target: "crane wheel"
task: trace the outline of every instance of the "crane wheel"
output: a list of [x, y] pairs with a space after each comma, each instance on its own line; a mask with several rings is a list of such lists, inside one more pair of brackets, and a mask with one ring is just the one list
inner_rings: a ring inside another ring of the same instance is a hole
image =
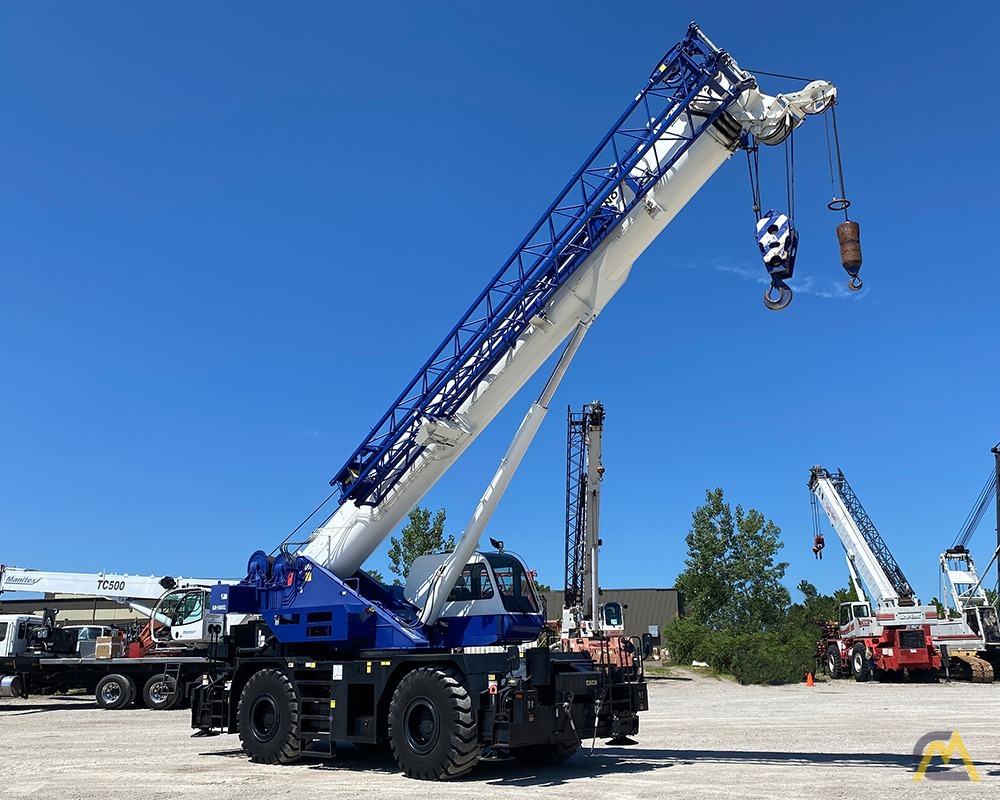
[[937, 683], [939, 679], [937, 670], [932, 668], [923, 668], [921, 669], [909, 669], [908, 672], [910, 682], [915, 683]]
[[481, 752], [472, 699], [465, 685], [463, 676], [451, 666], [415, 668], [401, 680], [392, 697], [389, 712], [389, 736], [393, 754], [400, 767], [408, 777], [427, 780], [444, 780], [458, 777], [468, 772], [479, 760]]
[[179, 690], [174, 678], [164, 674], [158, 674], [149, 678], [144, 685], [141, 696], [143, 704], [151, 710], [170, 710], [179, 706], [183, 697], [183, 692]]
[[293, 683], [285, 673], [276, 669], [263, 669], [252, 676], [241, 693], [238, 708], [239, 736], [243, 749], [254, 763], [290, 763], [298, 759], [301, 753], [299, 738], [300, 701]]
[[120, 710], [132, 703], [136, 692], [136, 687], [134, 682], [129, 676], [120, 674], [109, 674], [101, 678], [98, 682], [95, 689], [95, 699], [99, 707], [110, 710]]
[[576, 753], [580, 746], [580, 742], [576, 740], [566, 742], [550, 743], [510, 748], [510, 754], [521, 763], [536, 766], [551, 766], [560, 764], [566, 761]]
[[872, 667], [871, 660], [866, 654], [867, 647], [861, 643], [856, 643], [852, 649], [851, 656], [851, 667], [854, 677], [857, 682], [867, 682], [871, 680], [872, 676]]
[[842, 677], [841, 660], [839, 650], [836, 644], [829, 644], [826, 650], [824, 662], [824, 668], [826, 673], [830, 678], [835, 679]]

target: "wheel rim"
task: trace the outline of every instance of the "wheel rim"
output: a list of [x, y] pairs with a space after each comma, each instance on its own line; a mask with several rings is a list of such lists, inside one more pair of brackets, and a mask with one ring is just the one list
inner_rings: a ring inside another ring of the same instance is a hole
[[122, 685], [116, 681], [108, 682], [102, 687], [101, 696], [105, 703], [111, 704], [117, 701], [121, 698], [123, 691]]
[[860, 674], [862, 670], [863, 664], [863, 656], [859, 653], [854, 654], [854, 662], [853, 664], [855, 673]]
[[150, 699], [157, 705], [165, 704], [169, 700], [173, 693], [170, 684], [164, 680], [159, 680], [150, 687], [149, 694]]
[[266, 742], [273, 738], [277, 729], [278, 717], [278, 709], [273, 697], [269, 695], [262, 695], [254, 700], [250, 714], [250, 722], [251, 732], [255, 740], [259, 742]]
[[421, 697], [411, 701], [407, 707], [404, 718], [404, 731], [407, 744], [412, 751], [420, 755], [425, 755], [433, 750], [438, 741], [440, 733], [440, 724], [437, 710], [429, 700]]
[[829, 675], [833, 676], [836, 675], [839, 666], [838, 662], [838, 658], [831, 652], [828, 656], [828, 663], [827, 661]]

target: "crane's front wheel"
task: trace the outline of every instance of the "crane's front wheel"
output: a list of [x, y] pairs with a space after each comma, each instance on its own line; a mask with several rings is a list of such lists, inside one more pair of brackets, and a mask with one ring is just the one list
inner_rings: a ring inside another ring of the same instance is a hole
[[429, 780], [451, 779], [465, 774], [478, 762], [481, 752], [471, 698], [460, 673], [451, 667], [424, 667], [413, 670], [404, 677], [394, 692], [389, 711], [389, 736], [394, 757], [407, 777]]
[[824, 667], [826, 674], [831, 678], [835, 679], [841, 677], [841, 662], [839, 650], [836, 644], [829, 644], [826, 650]]
[[858, 643], [853, 646], [851, 657], [851, 666], [854, 677], [857, 682], [867, 682], [871, 680], [872, 676], [872, 666], [871, 661], [866, 654], [866, 646], [862, 643]]
[[254, 763], [290, 763], [300, 757], [300, 745], [298, 735], [300, 708], [300, 702], [294, 686], [286, 674], [277, 669], [263, 669], [252, 676], [241, 693], [238, 708], [239, 737], [243, 748]]

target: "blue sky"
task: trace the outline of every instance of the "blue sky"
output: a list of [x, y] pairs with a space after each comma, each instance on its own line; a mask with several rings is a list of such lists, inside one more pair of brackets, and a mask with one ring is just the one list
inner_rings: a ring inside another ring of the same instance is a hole
[[[628, 283], [596, 323], [553, 402], [551, 414], [489, 529], [556, 587], [563, 582], [565, 408], [600, 398], [606, 405], [603, 585], [670, 586], [682, 566], [691, 512], [716, 485], [735, 503], [758, 508], [782, 528], [789, 589], [804, 577], [830, 592], [847, 577], [834, 540], [824, 562], [813, 561], [807, 477], [811, 464], [842, 468], [921, 596], [936, 594], [937, 554], [951, 543], [993, 465], [989, 449], [999, 440], [997, 186], [994, 34], [999, 13], [989, 6], [968, 7], [960, 23], [932, 3], [843, 5], [800, 3], [765, 23], [760, 9], [737, 3], [610, 4], [601, 2], [380, 4], [364, 7], [336, 4], [6, 5], [0, 13], [1, 172], [0, 177], [0, 561], [29, 568], [239, 576], [251, 551], [276, 545], [329, 491], [327, 482], [568, 179], [693, 18], [746, 68], [830, 79], [841, 89], [838, 116], [852, 216], [862, 224], [865, 291], [848, 297], [837, 255], [823, 124], [813, 119], [797, 139], [797, 220], [801, 233], [793, 306], [778, 315], [763, 308], [744, 158], [726, 164], [640, 259]], [[463, 528], [527, 406], [541, 388], [536, 379], [422, 502], [447, 509], [451, 533]], [[783, 203], [782, 153], [775, 149], [763, 159], [765, 203]], [[992, 510], [972, 545], [982, 565], [995, 547]], [[761, 78], [766, 91], [797, 89], [797, 83]], [[368, 564], [386, 571], [384, 551]]]

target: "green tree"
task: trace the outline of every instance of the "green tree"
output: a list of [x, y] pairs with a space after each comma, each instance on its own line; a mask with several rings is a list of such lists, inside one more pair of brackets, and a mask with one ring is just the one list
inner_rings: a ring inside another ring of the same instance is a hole
[[414, 560], [420, 556], [443, 550], [452, 550], [455, 546], [454, 537], [450, 535], [444, 539], [444, 526], [446, 515], [444, 509], [440, 509], [432, 516], [430, 510], [417, 506], [409, 513], [407, 524], [403, 527], [399, 538], [391, 537], [390, 541], [391, 545], [388, 554], [390, 562], [389, 570], [398, 577], [393, 581], [397, 584], [406, 579]]
[[789, 592], [780, 584], [789, 563], [775, 561], [775, 557], [783, 545], [779, 539], [780, 528], [753, 508], [746, 512], [737, 504], [734, 513], [724, 499], [723, 490], [706, 491], [706, 503], [693, 512], [693, 526], [686, 538], [688, 553], [684, 571], [678, 576], [675, 586], [683, 594], [688, 618], [713, 630], [749, 631], [773, 629], [783, 623], [790, 600]]
[[857, 599], [854, 591], [850, 584], [845, 588], [839, 589], [832, 595], [820, 594], [814, 585], [804, 580], [798, 584], [797, 588], [804, 596], [803, 602], [794, 604], [789, 608], [788, 618], [789, 624], [800, 627], [804, 630], [815, 630], [815, 624], [838, 619], [840, 603], [851, 602]]
[[384, 584], [385, 580], [384, 576], [379, 570], [373, 569], [366, 569], [365, 572], [371, 577], [380, 583]]

